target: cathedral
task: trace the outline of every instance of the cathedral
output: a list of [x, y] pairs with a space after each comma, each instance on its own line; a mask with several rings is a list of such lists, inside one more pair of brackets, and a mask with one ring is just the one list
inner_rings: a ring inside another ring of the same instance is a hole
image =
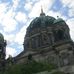
[[[70, 65], [74, 65], [74, 43], [71, 38], [70, 35], [70, 30], [68, 26], [65, 21], [61, 18], [57, 17], [57, 19], [51, 16], [46, 15], [43, 11], [41, 8], [41, 12], [39, 17], [37, 17], [31, 21], [30, 25], [27, 28], [26, 34], [24, 38], [24, 44], [23, 42], [24, 51], [20, 53], [20, 54], [15, 57], [14, 58], [15, 62], [17, 63], [21, 63], [26, 62], [30, 55], [30, 58], [34, 59], [34, 60], [46, 63], [49, 63], [54, 64], [58, 67], [62, 67]], [[0, 35], [0, 39], [1, 41], [1, 36], [3, 35]], [[1, 48], [1, 42], [0, 44], [0, 50]], [[6, 46], [5, 44], [4, 47]]]
[[16, 59], [20, 60], [19, 61], [19, 62], [23, 62], [27, 57], [29, 54], [32, 55], [33, 59], [37, 60], [38, 61], [50, 62], [51, 63], [57, 64], [59, 60], [61, 66], [67, 65], [69, 64], [73, 64], [74, 62], [73, 57], [74, 59], [73, 54], [74, 56], [74, 44], [70, 36], [69, 32], [70, 30], [68, 26], [65, 21], [61, 18], [58, 17], [56, 20], [54, 17], [46, 15], [45, 14], [41, 8], [41, 12], [39, 17], [37, 17], [34, 19], [32, 21], [28, 27], [26, 33], [25, 37], [24, 38], [24, 42], [23, 47], [24, 45], [24, 51], [20, 54], [18, 55]]

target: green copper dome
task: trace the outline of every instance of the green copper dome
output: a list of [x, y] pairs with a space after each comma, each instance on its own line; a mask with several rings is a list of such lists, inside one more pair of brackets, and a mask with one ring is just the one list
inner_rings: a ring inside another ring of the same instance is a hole
[[39, 28], [43, 27], [52, 26], [54, 25], [54, 21], [56, 20], [54, 17], [50, 16], [46, 16], [45, 13], [42, 12], [39, 17], [36, 17], [30, 24], [28, 28], [28, 30], [34, 29], [35, 28]]
[[55, 20], [54, 23], [65, 22], [62, 18], [59, 18]]
[[28, 28], [31, 29], [36, 28], [49, 26], [53, 26], [54, 20], [57, 20], [53, 17], [49, 16], [39, 16], [41, 17], [36, 17], [30, 24]]
[[4, 37], [0, 32], [0, 42], [3, 42], [4, 41]]

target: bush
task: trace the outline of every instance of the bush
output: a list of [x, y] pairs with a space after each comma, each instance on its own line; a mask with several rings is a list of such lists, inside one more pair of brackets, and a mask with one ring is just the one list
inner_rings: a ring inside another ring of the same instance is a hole
[[[55, 68], [55, 66], [51, 64], [46, 64], [39, 62], [33, 61], [26, 64], [22, 64], [24, 63], [21, 64], [18, 64], [10, 66], [9, 66], [7, 70], [5, 70], [4, 74], [31, 74], [40, 72], [45, 71], [50, 71]], [[1, 74], [3, 74], [2, 72]]]

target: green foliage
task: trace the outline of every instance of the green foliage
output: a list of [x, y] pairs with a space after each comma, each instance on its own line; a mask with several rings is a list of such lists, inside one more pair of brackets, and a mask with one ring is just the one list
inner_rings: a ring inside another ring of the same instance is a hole
[[[50, 70], [55, 69], [55, 66], [51, 64], [45, 64], [40, 62], [32, 61], [26, 64], [18, 64], [8, 67], [8, 68], [5, 72], [4, 74], [31, 74], [40, 72], [45, 71], [52, 71]], [[3, 74], [2, 72], [1, 74]]]

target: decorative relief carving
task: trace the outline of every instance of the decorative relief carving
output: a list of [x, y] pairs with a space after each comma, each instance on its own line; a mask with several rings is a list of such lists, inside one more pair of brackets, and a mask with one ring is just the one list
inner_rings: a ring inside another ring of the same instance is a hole
[[49, 38], [47, 33], [42, 33], [42, 44], [45, 45], [49, 43]]

